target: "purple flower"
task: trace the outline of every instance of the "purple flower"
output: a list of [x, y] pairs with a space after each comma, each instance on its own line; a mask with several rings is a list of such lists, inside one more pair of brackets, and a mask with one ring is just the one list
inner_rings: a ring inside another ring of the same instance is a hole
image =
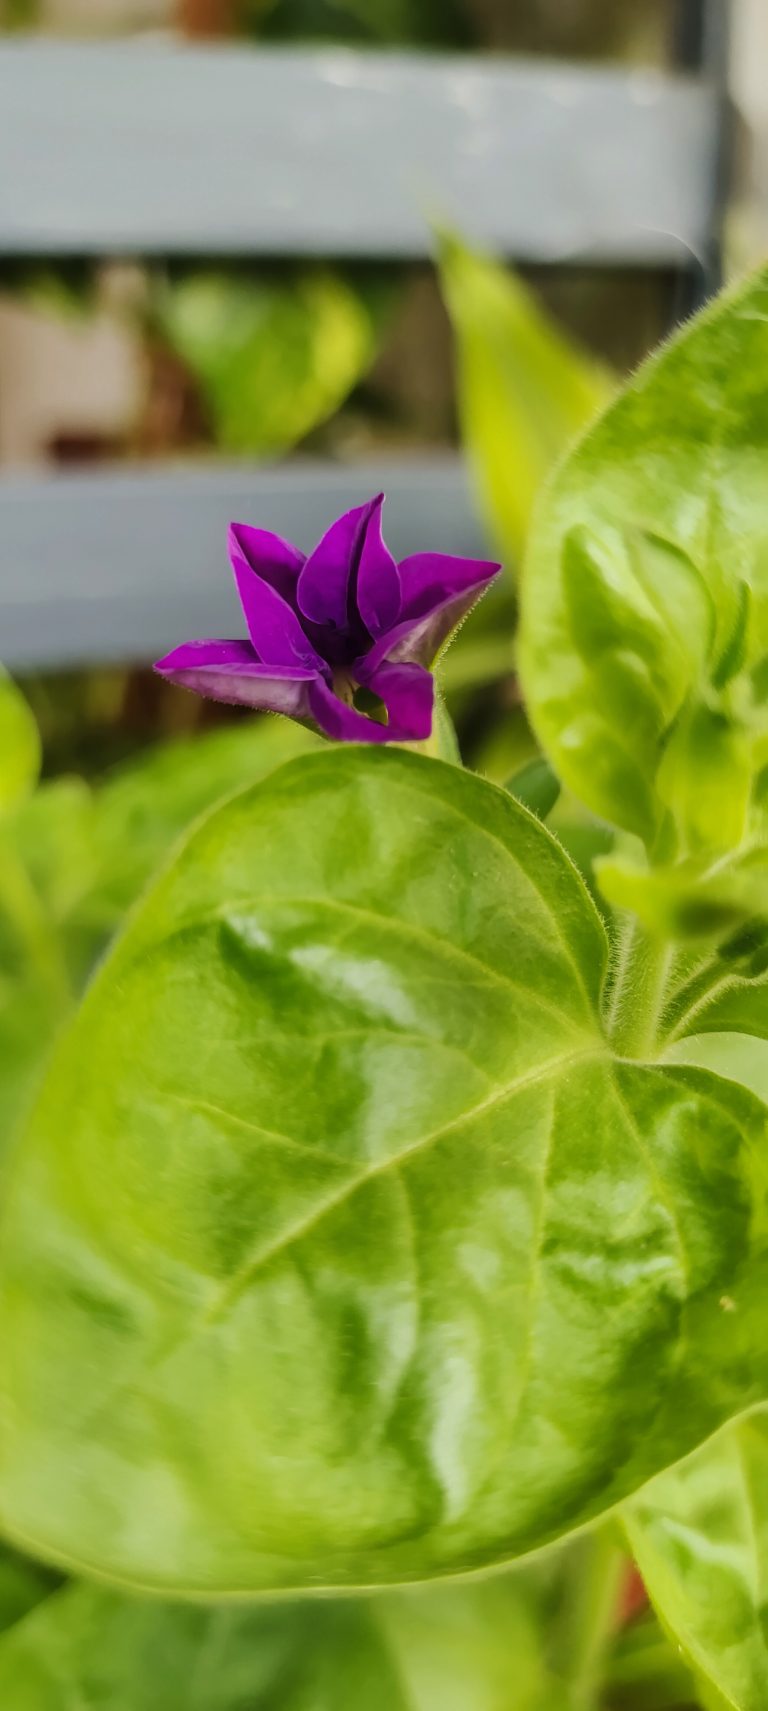
[[[196, 640], [177, 647], [154, 668], [167, 678], [212, 699], [283, 713], [312, 724], [333, 739], [367, 741], [419, 741], [431, 734], [434, 687], [428, 664], [501, 567], [491, 563], [432, 553], [413, 554], [397, 565], [381, 538], [383, 494], [339, 517], [308, 557], [277, 535], [239, 523], [229, 526], [229, 554], [248, 629], [249, 640]], [[387, 724], [368, 716], [353, 703], [360, 690], [386, 709]]]

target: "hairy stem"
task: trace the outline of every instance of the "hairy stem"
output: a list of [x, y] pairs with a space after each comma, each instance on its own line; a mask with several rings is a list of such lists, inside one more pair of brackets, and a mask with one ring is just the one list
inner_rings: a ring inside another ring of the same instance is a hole
[[637, 918], [629, 917], [625, 921], [618, 952], [606, 1015], [607, 1030], [615, 1051], [622, 1056], [643, 1059], [656, 1057], [660, 1045], [659, 1028], [665, 1005], [668, 983], [675, 954], [674, 944], [649, 935]]

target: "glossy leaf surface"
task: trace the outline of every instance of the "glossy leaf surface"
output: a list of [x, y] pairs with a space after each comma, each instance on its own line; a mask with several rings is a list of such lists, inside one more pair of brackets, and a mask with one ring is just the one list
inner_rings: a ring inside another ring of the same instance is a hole
[[520, 664], [526, 697], [537, 732], [559, 775], [594, 812], [672, 856], [717, 855], [763, 833], [759, 780], [765, 761], [765, 675], [768, 650], [768, 500], [764, 478], [768, 431], [768, 273], [762, 272], [713, 304], [646, 364], [558, 471], [538, 512], [524, 577]]
[[[0, 1519], [19, 1544], [132, 1582], [212, 1592], [404, 1582], [499, 1562], [545, 1542], [619, 1501], [765, 1390], [762, 1325], [766, 1302], [762, 1235], [764, 1107], [737, 1086], [696, 1071], [614, 1061], [599, 1024], [605, 931], [580, 879], [545, 827], [504, 793], [450, 766], [402, 753], [320, 752], [291, 763], [205, 821], [137, 913], [62, 1046], [20, 1151], [7, 1200], [1, 1275]], [[723, 1337], [723, 1296], [741, 1304]]]
[[764, 1711], [768, 1681], [768, 1598], [764, 1573], [768, 1558], [768, 1416], [759, 1412], [732, 1425], [685, 1462], [656, 1479], [625, 1512], [629, 1540], [650, 1593], [664, 1621], [693, 1666], [721, 1696], [724, 1705], [736, 1711]]

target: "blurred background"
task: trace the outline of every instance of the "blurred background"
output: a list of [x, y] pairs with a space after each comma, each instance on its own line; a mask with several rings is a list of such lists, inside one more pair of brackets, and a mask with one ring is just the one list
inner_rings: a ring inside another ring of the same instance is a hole
[[[0, 201], [0, 657], [21, 681], [42, 730], [47, 775], [74, 769], [90, 777], [160, 737], [210, 726], [229, 716], [165, 688], [146, 663], [180, 638], [231, 626], [223, 525], [233, 513], [299, 538], [378, 485], [390, 487], [389, 525], [395, 549], [499, 550], [510, 572], [504, 591], [470, 623], [446, 666], [445, 685], [468, 759], [497, 777], [527, 750], [512, 668], [513, 577], [535, 488], [551, 460], [623, 374], [717, 282], [724, 263], [740, 265], [759, 251], [768, 217], [768, 17], [756, 0], [438, 0], [0, 0], [0, 72], [9, 173]], [[244, 146], [248, 143], [248, 66], [277, 65], [285, 97], [266, 135], [254, 129], [252, 230], [216, 219], [222, 107], [242, 102]], [[121, 127], [159, 109], [150, 79], [152, 55], [174, 87], [164, 139], [153, 132], [143, 151]], [[164, 251], [162, 192], [143, 229], [139, 199], [152, 185], [155, 148], [167, 196], [168, 162], [178, 179], [180, 214]], [[301, 157], [322, 176], [324, 148], [330, 174], [343, 162], [339, 220], [326, 230], [309, 173], [302, 207]], [[393, 206], [349, 237], [366, 197], [369, 146]], [[461, 120], [440, 182], [438, 129]], [[472, 473], [467, 497], [452, 457], [464, 442]], [[179, 51], [200, 68], [194, 85], [177, 73]], [[286, 460], [301, 474], [272, 482], [264, 473]], [[273, 235], [261, 229], [274, 172]], [[386, 163], [388, 100], [394, 161]], [[366, 99], [376, 134], [365, 144]], [[419, 129], [420, 76], [428, 93]], [[612, 243], [612, 208], [623, 216]]]

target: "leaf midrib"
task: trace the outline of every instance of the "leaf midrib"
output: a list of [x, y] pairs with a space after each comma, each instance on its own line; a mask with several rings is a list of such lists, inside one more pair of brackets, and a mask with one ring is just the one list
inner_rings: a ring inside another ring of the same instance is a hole
[[396, 1172], [404, 1162], [424, 1151], [452, 1132], [456, 1131], [525, 1090], [563, 1073], [575, 1064], [598, 1058], [610, 1063], [610, 1053], [605, 1044], [590, 1045], [568, 1053], [562, 1053], [515, 1078], [482, 1101], [444, 1124], [360, 1171], [326, 1197], [292, 1226], [250, 1255], [223, 1288], [203, 1316], [203, 1325], [215, 1323], [229, 1307], [233, 1305], [259, 1270], [306, 1235], [328, 1215], [333, 1213], [370, 1182]]

